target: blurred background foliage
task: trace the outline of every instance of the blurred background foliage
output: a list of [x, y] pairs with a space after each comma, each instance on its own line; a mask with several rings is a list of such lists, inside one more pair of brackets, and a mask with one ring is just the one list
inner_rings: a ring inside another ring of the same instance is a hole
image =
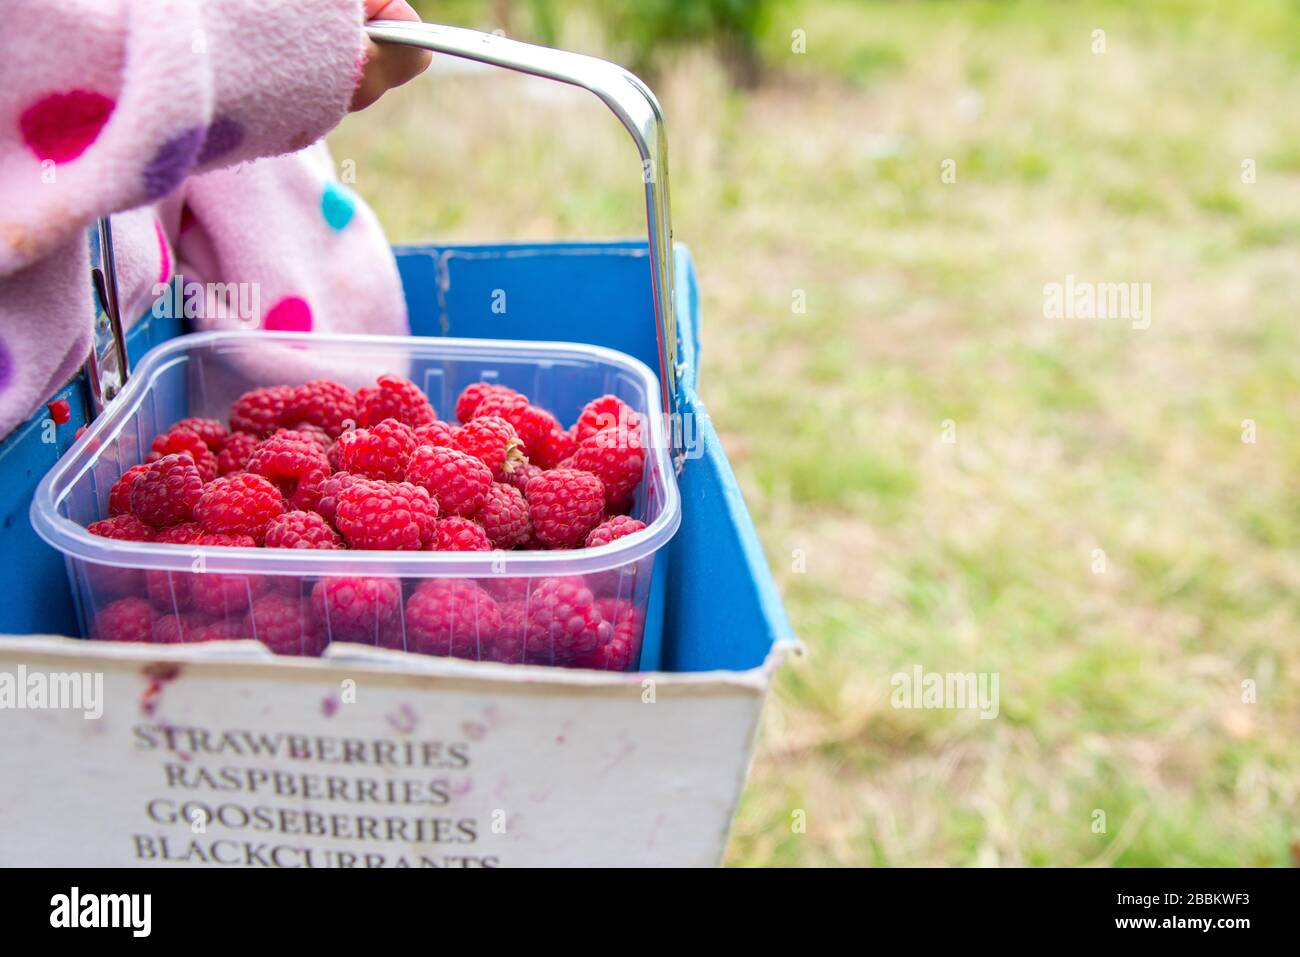
[[[702, 284], [702, 386], [808, 656], [779, 672], [727, 857], [733, 865], [1281, 865], [1300, 862], [1300, 338], [1300, 5], [1292, 0], [1081, 0], [1069, 3], [1022, 0], [573, 0], [427, 0], [427, 19], [540, 41], [625, 62], [649, 76], [668, 116], [675, 236], [692, 247]], [[432, 74], [350, 118], [330, 139], [395, 242], [524, 240], [644, 234], [638, 163], [619, 124], [585, 92], [438, 61]], [[890, 705], [890, 676], [919, 664], [929, 671], [998, 671], [1002, 712], [989, 722], [965, 712], [897, 710]], [[1043, 285], [1066, 278], [1151, 283], [1152, 326], [1045, 319]]]
[[[492, 20], [510, 36], [552, 46], [561, 44], [563, 20], [577, 15], [597, 19], [610, 41], [610, 56], [638, 74], [653, 79], [664, 53], [687, 46], [707, 46], [723, 60], [735, 81], [748, 86], [757, 81], [760, 64], [758, 41], [778, 0], [618, 0], [614, 2], [590, 0], [498, 0], [487, 7]], [[472, 20], [484, 5], [471, 2], [442, 3], [437, 0], [419, 0], [414, 5], [425, 19], [448, 23]]]

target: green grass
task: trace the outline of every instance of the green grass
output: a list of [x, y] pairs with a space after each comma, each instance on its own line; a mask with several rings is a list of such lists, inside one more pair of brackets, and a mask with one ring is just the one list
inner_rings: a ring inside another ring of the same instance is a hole
[[[792, 1], [778, 5], [760, 42], [767, 72], [756, 90], [737, 91], [707, 50], [666, 53], [656, 82], [669, 119], [676, 235], [693, 247], [702, 280], [705, 390], [808, 655], [780, 672], [728, 855], [732, 865], [1284, 865], [1299, 858], [1300, 588], [1300, 332], [1296, 259], [1300, 238], [1300, 7], [1282, 0], [1236, 5], [1182, 1], [1066, 3]], [[357, 160], [358, 184], [396, 240], [542, 238], [639, 233], [642, 206], [623, 131], [577, 91], [510, 110], [511, 86], [477, 77], [441, 77], [390, 98], [334, 135], [335, 156]], [[929, 671], [997, 671], [1001, 681], [1000, 717], [892, 708], [889, 677], [919, 664]], [[1154, 319], [1146, 331], [1122, 321], [1044, 319], [1042, 286], [1065, 278], [1151, 283]], [[598, 53], [614, 47], [585, 7], [556, 24], [561, 44]], [[491, 29], [492, 13], [479, 3], [457, 3], [443, 19]], [[807, 53], [790, 52], [793, 29], [806, 31]], [[1106, 30], [1106, 53], [1091, 53], [1092, 30]], [[791, 550], [806, 551], [807, 573], [792, 572]], [[806, 813], [807, 833], [792, 832], [792, 811]], [[1241, 181], [1244, 159], [1256, 161], [1256, 182]], [[1256, 423], [1257, 442], [1242, 443], [1245, 419]], [[1244, 680], [1255, 682], [1256, 703], [1242, 703]], [[794, 290], [804, 290], [807, 312], [792, 311]], [[939, 175], [955, 159], [956, 183]]]

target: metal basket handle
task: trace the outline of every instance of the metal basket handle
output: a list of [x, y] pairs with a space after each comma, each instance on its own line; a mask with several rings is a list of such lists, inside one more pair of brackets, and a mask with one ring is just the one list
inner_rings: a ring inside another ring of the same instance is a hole
[[[110, 217], [104, 216], [97, 219], [97, 234], [99, 262], [91, 268], [92, 284], [98, 304], [95, 329], [92, 335], [91, 347], [84, 366], [91, 395], [90, 419], [96, 418], [125, 384], [129, 373], [129, 366], [124, 327], [120, 311], [116, 265]], [[107, 336], [111, 354], [101, 354], [100, 341]], [[100, 311], [104, 317], [102, 322], [97, 318]]]
[[[642, 159], [653, 304], [655, 311], [663, 411], [673, 417], [669, 429], [675, 462], [681, 464], [680, 394], [666, 139], [662, 111], [654, 95], [638, 77], [613, 63], [598, 58], [521, 42], [490, 33], [411, 21], [371, 21], [365, 28], [374, 41], [410, 46], [481, 62], [587, 89], [601, 99], [629, 131]], [[98, 414], [125, 381], [129, 371], [118, 301], [110, 225], [107, 217], [99, 219], [102, 267], [93, 271], [96, 291], [109, 323], [116, 369], [107, 377], [97, 346], [93, 345], [86, 364], [92, 395], [92, 414]]]
[[639, 78], [616, 64], [594, 57], [517, 41], [496, 34], [411, 21], [373, 21], [365, 28], [374, 41], [401, 44], [455, 56], [573, 85], [591, 91], [617, 116], [632, 137], [642, 160], [652, 291], [656, 321], [663, 409], [673, 417], [669, 428], [675, 461], [680, 465], [681, 445], [678, 345], [675, 311], [673, 253], [668, 182], [667, 148], [664, 119], [657, 98]]

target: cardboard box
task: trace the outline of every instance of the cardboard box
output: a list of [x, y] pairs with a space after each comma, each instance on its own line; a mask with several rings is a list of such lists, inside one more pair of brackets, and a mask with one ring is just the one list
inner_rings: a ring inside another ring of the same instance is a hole
[[[0, 832], [0, 865], [280, 867], [705, 866], [719, 863], [748, 764], [760, 711], [780, 649], [755, 670], [735, 673], [614, 675], [422, 658], [335, 644], [326, 659], [284, 659], [245, 643], [167, 647], [122, 645], [53, 638], [0, 639]], [[52, 675], [90, 676], [81, 699]], [[17, 689], [23, 699], [4, 698], [7, 674]]]

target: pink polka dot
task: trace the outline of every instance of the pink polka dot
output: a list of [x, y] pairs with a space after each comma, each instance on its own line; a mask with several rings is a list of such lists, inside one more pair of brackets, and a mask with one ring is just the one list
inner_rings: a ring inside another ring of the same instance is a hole
[[159, 283], [165, 283], [171, 278], [171, 260], [169, 246], [160, 222], [155, 218], [154, 223], [160, 256], [160, 262]]
[[307, 332], [312, 330], [312, 314], [307, 302], [299, 297], [291, 296], [278, 301], [266, 315], [262, 326], [267, 330]]
[[21, 114], [19, 122], [24, 142], [40, 160], [52, 160], [57, 163], [68, 162], [77, 158], [95, 141], [116, 105], [113, 100], [97, 92], [78, 89], [62, 93], [50, 94], [35, 102]]

